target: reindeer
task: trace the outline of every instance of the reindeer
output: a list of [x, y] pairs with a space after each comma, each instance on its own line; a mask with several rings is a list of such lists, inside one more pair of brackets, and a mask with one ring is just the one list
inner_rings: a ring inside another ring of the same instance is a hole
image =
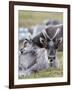
[[46, 52], [45, 48], [40, 48], [37, 46], [33, 44], [32, 40], [25, 39], [23, 43], [23, 48], [20, 49], [21, 55], [19, 57], [19, 76], [23, 76], [21, 75], [25, 76], [29, 76], [32, 74], [30, 73], [37, 72], [44, 69], [48, 69], [48, 64], [47, 51]]
[[[60, 45], [62, 41], [62, 37], [61, 34], [63, 31], [63, 24], [58, 24], [60, 25], [50, 25], [45, 28], [45, 30], [44, 30], [39, 34], [35, 37], [33, 39], [34, 44], [35, 44], [41, 48], [46, 48], [47, 52], [48, 61], [50, 62], [49, 66], [52, 67], [59, 67], [59, 63], [56, 56], [56, 51], [59, 46]], [[53, 37], [52, 34], [50, 38], [50, 35], [52, 32], [53, 33]], [[55, 33], [54, 34], [54, 32], [55, 32]]]

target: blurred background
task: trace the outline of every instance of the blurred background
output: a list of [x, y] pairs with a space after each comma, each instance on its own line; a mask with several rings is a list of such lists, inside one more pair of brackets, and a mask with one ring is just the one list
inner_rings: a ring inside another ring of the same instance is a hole
[[31, 26], [45, 22], [45, 21], [50, 19], [53, 20], [51, 19], [62, 21], [63, 19], [63, 13], [58, 12], [60, 13], [56, 12], [43, 12], [31, 11], [27, 11], [19, 10], [19, 15], [18, 13], [19, 17], [19, 28], [22, 27], [26, 27], [31, 28]]
[[[54, 23], [58, 23], [56, 24], [61, 23], [63, 23], [63, 13], [61, 12], [45, 12], [33, 11], [29, 11], [19, 10], [18, 13], [18, 18], [19, 22], [18, 20], [19, 32], [19, 49], [21, 47], [22, 43], [25, 38], [29, 39], [34, 37], [35, 36], [40, 32], [43, 30], [41, 29], [44, 29], [48, 22], [50, 25], [50, 21], [53, 21], [54, 19]], [[61, 50], [62, 52], [63, 48], [63, 43], [62, 43], [59, 48], [58, 50]], [[62, 37], [63, 33], [63, 31], [61, 34]], [[51, 34], [53, 34], [52, 31]]]

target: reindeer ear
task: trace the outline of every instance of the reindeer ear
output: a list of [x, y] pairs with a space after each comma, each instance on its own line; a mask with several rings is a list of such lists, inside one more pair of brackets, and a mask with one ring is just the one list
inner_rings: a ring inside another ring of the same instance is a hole
[[29, 34], [29, 40], [32, 40], [32, 36], [33, 35]]
[[62, 37], [57, 40], [56, 48], [58, 48], [61, 43], [62, 43], [63, 39]]
[[28, 42], [28, 40], [26, 38], [23, 42], [23, 48], [26, 47], [26, 46]]
[[40, 39], [40, 43], [44, 44], [44, 40], [41, 36]]
[[62, 36], [60, 39], [59, 37], [59, 39], [60, 44], [63, 40]]

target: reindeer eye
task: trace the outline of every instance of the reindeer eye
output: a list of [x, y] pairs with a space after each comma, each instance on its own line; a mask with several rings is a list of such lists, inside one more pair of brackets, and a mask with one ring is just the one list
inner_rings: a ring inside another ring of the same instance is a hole
[[44, 40], [41, 41], [44, 43]]
[[44, 43], [44, 39], [40, 37], [40, 41], [43, 45]]
[[24, 42], [24, 44], [27, 44], [27, 42]]

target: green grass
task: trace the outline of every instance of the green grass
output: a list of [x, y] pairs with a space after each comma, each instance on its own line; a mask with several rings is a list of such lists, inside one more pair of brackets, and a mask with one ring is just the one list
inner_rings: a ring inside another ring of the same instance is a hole
[[63, 52], [57, 52], [57, 56], [60, 63], [60, 67], [58, 69], [56, 68], [50, 68], [46, 70], [43, 70], [35, 73], [34, 72], [31, 76], [27, 77], [22, 76], [18, 78], [21, 79], [28, 79], [35, 78], [39, 78], [52, 77], [62, 77], [63, 75]]
[[63, 19], [63, 13], [53, 12], [42, 12], [28, 11], [24, 11], [20, 10], [19, 13], [19, 27], [29, 27], [29, 28], [33, 25], [39, 24], [43, 22], [44, 20], [49, 19], [54, 19], [62, 21]]

